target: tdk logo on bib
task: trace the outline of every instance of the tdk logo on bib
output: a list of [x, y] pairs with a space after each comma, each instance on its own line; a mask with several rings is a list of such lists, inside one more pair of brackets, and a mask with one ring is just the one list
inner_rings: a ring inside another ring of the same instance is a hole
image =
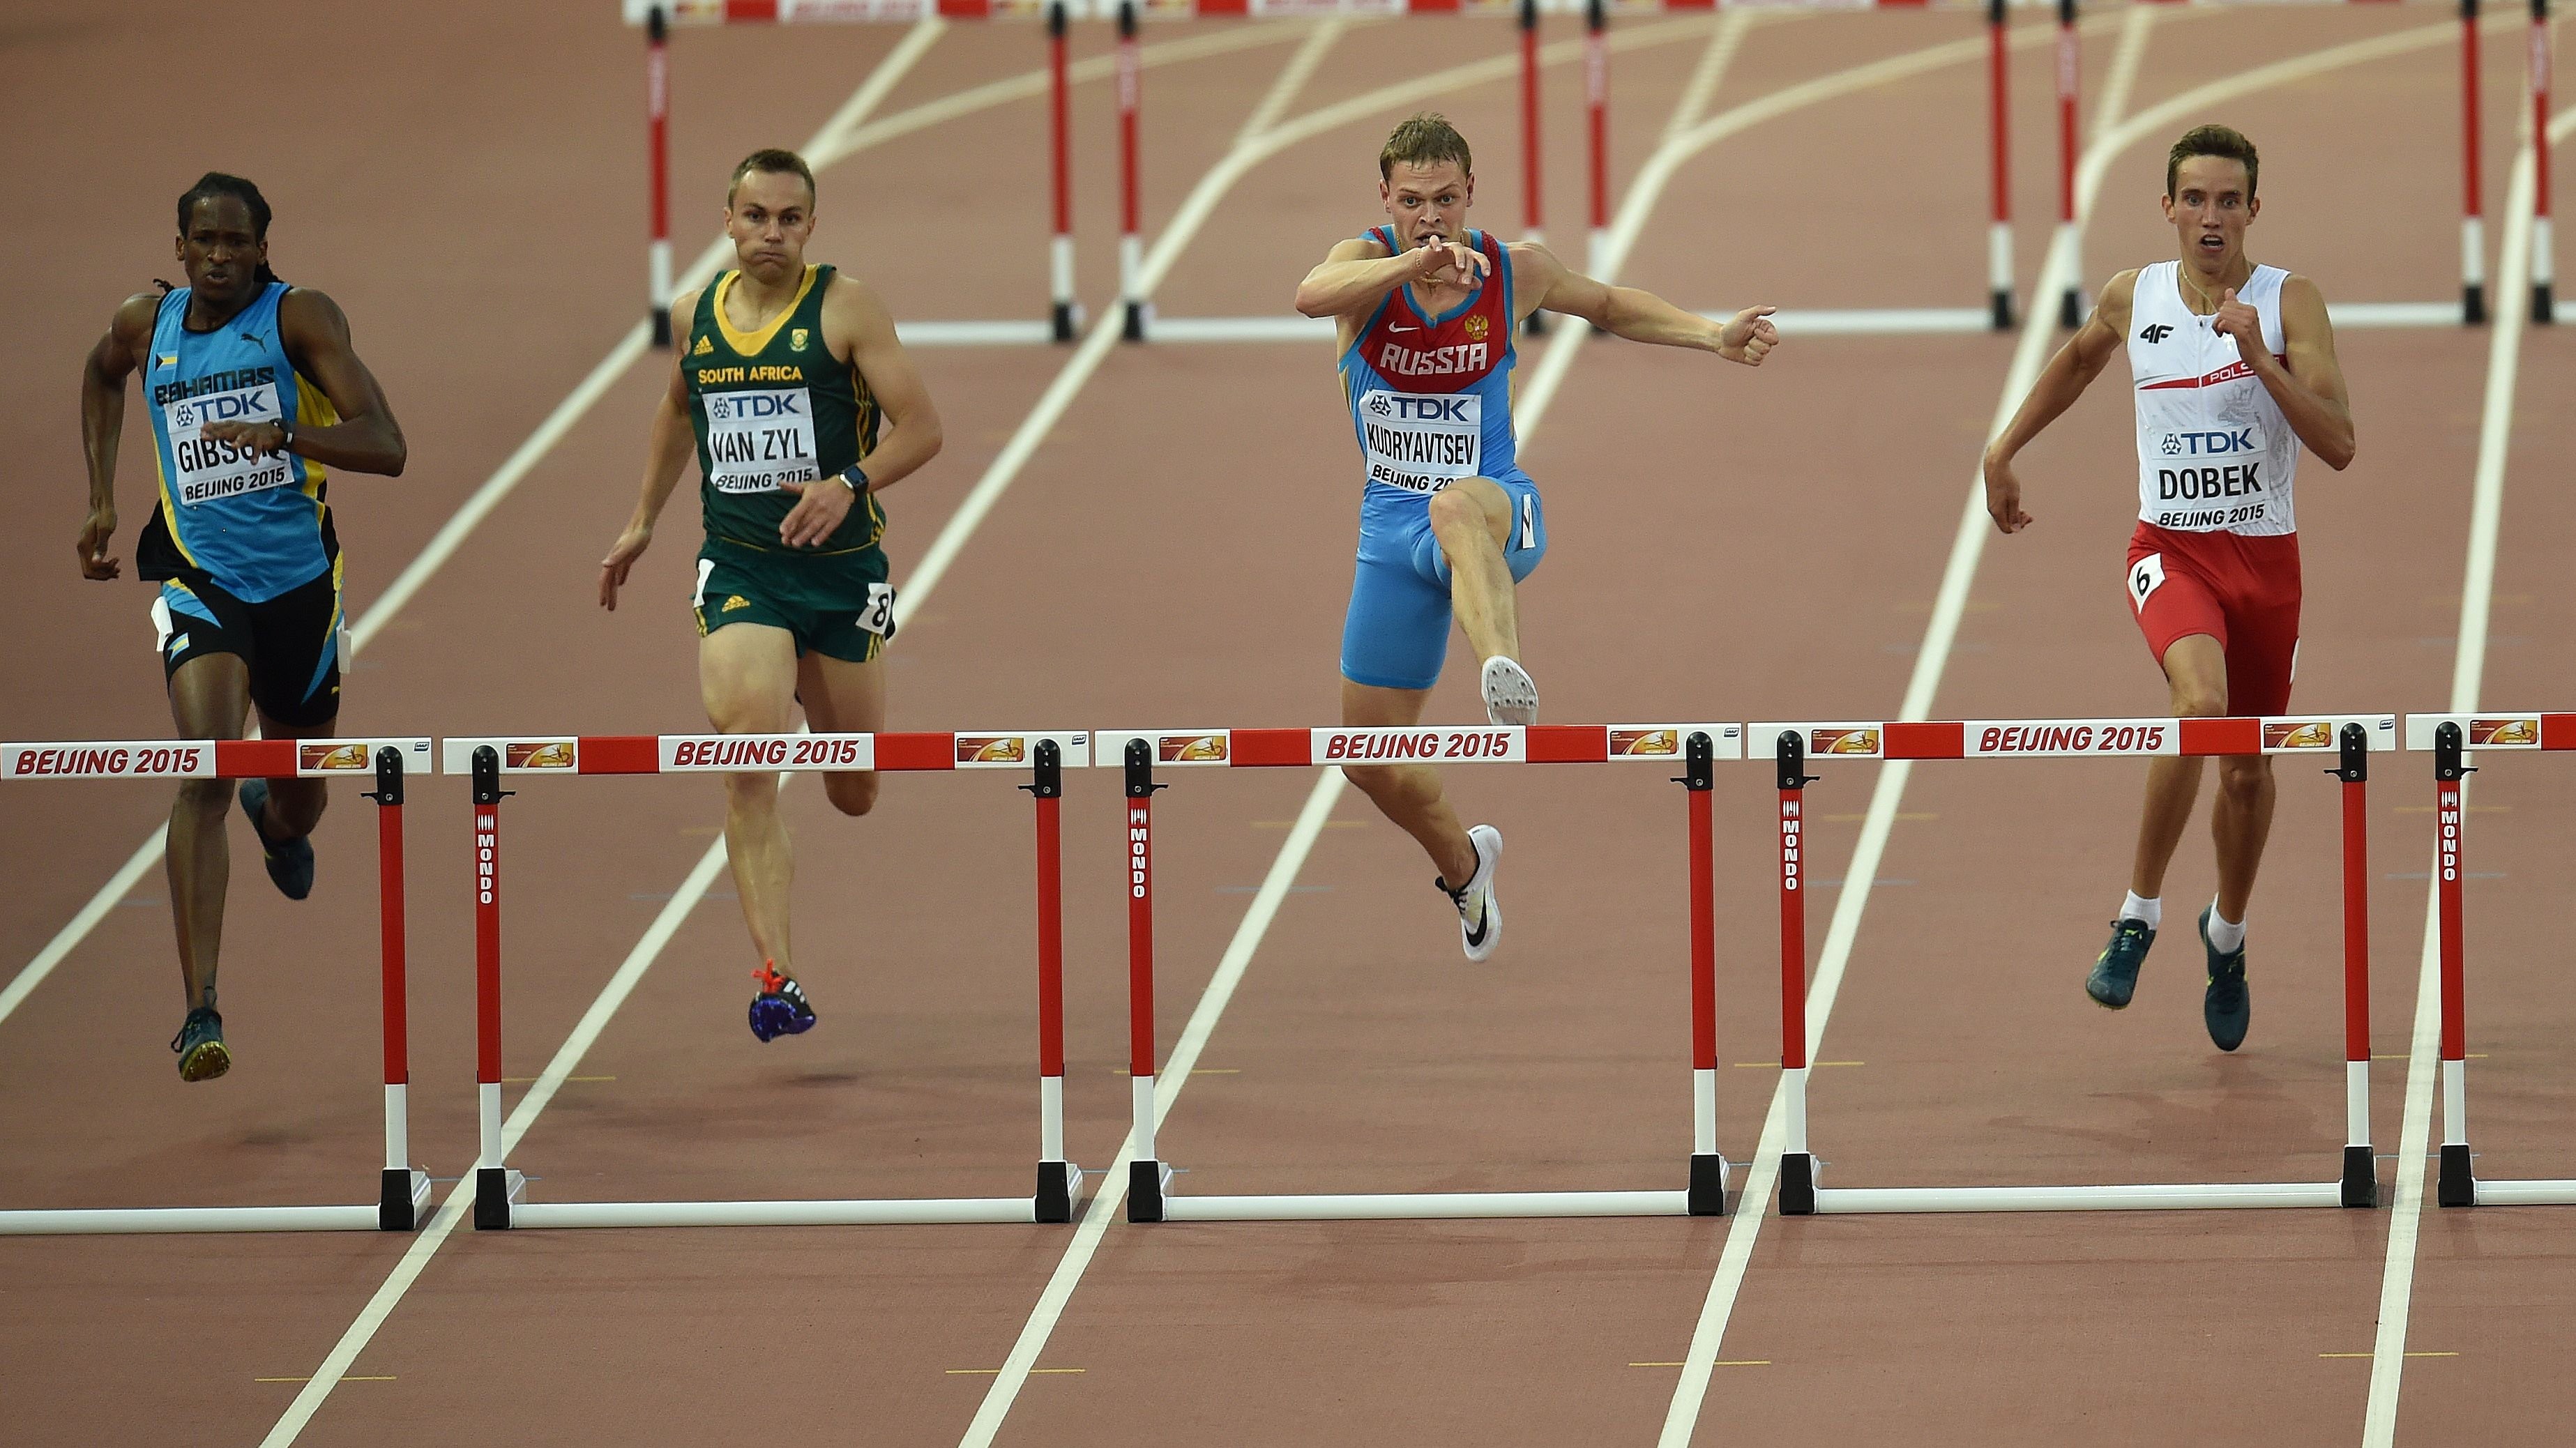
[[2221, 456], [2259, 451], [2262, 445], [2253, 426], [2232, 430], [2181, 432], [2170, 432], [2163, 435], [2159, 450], [2166, 456], [2191, 456], [2202, 457]]
[[196, 428], [210, 423], [234, 421], [253, 422], [272, 422], [278, 419], [278, 398], [274, 389], [256, 389], [240, 392], [218, 394], [173, 405], [170, 415], [171, 424], [180, 428]]
[[1433, 396], [1381, 392], [1370, 393], [1367, 406], [1376, 416], [1392, 418], [1401, 422], [1470, 424], [1477, 421], [1477, 410], [1480, 399], [1463, 395]]
[[1369, 481], [1413, 492], [1434, 493], [1456, 478], [1476, 475], [1481, 467], [1482, 397], [1472, 393], [1440, 395], [1409, 394], [1378, 389], [1361, 397], [1363, 446]]
[[708, 414], [712, 421], [753, 422], [769, 418], [796, 417], [803, 415], [806, 394], [800, 390], [791, 391], [745, 392], [713, 395], [708, 398]]

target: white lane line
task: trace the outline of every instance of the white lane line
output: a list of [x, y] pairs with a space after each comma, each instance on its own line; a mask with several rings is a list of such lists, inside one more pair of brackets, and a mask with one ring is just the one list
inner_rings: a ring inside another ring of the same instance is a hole
[[[2488, 640], [2502, 508], [2531, 266], [2536, 190], [2535, 150], [2527, 112], [2509, 191], [2506, 230], [2499, 259], [2499, 309], [2493, 321], [2462, 592], [2461, 621], [2448, 713], [2476, 709]], [[2440, 1047], [2439, 896], [2429, 884], [2390, 1232], [2387, 1241], [2362, 1439], [2365, 1448], [2385, 1448], [2394, 1442], [2411, 1309], [2412, 1285], [2420, 1237]], [[2554, 117], [2548, 130], [2553, 141], [2576, 129], [2576, 107]], [[2473, 781], [2463, 780], [2464, 806]]]
[[[438, 530], [349, 629], [352, 657], [370, 644], [540, 462], [545, 459], [649, 347], [647, 327], [639, 321], [624, 336]], [[121, 868], [0, 992], [0, 1021], [4, 1021], [165, 853], [166, 828], [156, 827]], [[819, 168], [850, 153], [848, 148], [824, 153], [825, 140], [847, 130], [877, 105], [944, 30], [946, 23], [934, 17], [916, 23], [808, 143]], [[712, 275], [729, 244], [719, 236], [688, 268], [679, 284], [684, 290]]]
[[[1697, 1423], [1727, 1327], [1771, 1203], [1785, 1136], [1785, 1089], [1775, 1091], [1738, 1213], [1731, 1224], [1658, 1440], [1662, 1448], [1687, 1448]], [[2318, 51], [2203, 84], [2101, 131], [2080, 162], [2078, 223], [2065, 242], [2072, 245], [2089, 219], [2109, 166], [2123, 151], [2151, 132], [2237, 95], [2441, 43], [2453, 33], [2448, 26], [2428, 26]], [[1897, 717], [1927, 718], [1966, 606], [1991, 523], [1984, 513], [1981, 478], [1972, 478], [1926, 635]], [[2005, 427], [2055, 345], [2056, 322], [2036, 304], [2063, 288], [2072, 258], [2063, 247], [2053, 248], [2032, 293], [2034, 301], [1987, 436]], [[1870, 889], [1866, 884], [1839, 897], [1808, 995], [1808, 1052], [1817, 1053], [1842, 984]], [[1874, 789], [1846, 879], [1874, 881], [1912, 769], [1909, 761], [1885, 765]]]

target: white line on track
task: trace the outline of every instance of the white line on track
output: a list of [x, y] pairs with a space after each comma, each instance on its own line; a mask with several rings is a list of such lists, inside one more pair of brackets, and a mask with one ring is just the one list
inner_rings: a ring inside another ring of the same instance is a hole
[[[2461, 600], [2461, 621], [2448, 712], [2475, 710], [2482, 683], [2521, 345], [2527, 313], [2536, 187], [2535, 149], [2526, 110], [2522, 141], [2511, 178], [2497, 284], [2498, 309], [2492, 327]], [[2429, 882], [2395, 1184], [2362, 1437], [2365, 1448], [2386, 1448], [2394, 1442], [2411, 1307], [2412, 1282], [2419, 1243], [2440, 1049], [2439, 897]], [[2555, 116], [2548, 129], [2552, 141], [2576, 131], [2576, 107]], [[2464, 806], [2472, 781], [2461, 781]]]
[[[2157, 130], [2235, 96], [2443, 43], [2455, 33], [2448, 25], [2420, 27], [2316, 51], [2203, 84], [2102, 129], [2079, 163], [2077, 226], [2052, 250], [2035, 285], [2024, 328], [1988, 436], [2005, 427], [2057, 341], [2054, 314], [2041, 304], [2061, 290], [2072, 263], [2068, 251], [2088, 222], [2108, 168], [2126, 149]], [[1785, 1088], [1775, 1091], [1738, 1212], [1732, 1221], [1659, 1436], [1659, 1448], [1686, 1448], [1693, 1435], [1729, 1320], [1769, 1210], [1785, 1136]], [[1927, 718], [1962, 618], [1990, 525], [1983, 508], [1982, 480], [1973, 477], [1921, 650], [1897, 718]], [[1808, 1049], [1818, 1051], [1841, 986], [1870, 890], [1866, 883], [1838, 898], [1808, 997]], [[1881, 770], [1845, 879], [1874, 882], [1911, 770], [1911, 762], [1896, 762]], [[2125, 42], [2143, 43], [2144, 28], [2124, 31]]]

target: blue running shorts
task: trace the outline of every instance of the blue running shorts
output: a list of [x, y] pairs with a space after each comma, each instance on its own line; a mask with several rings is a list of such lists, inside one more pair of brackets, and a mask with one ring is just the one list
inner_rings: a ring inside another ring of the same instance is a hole
[[[1452, 618], [1449, 568], [1428, 521], [1428, 498], [1374, 488], [1364, 502], [1357, 564], [1342, 646], [1341, 671], [1345, 679], [1367, 686], [1426, 691], [1436, 683], [1443, 665]], [[1494, 480], [1512, 501], [1515, 520], [1504, 551], [1506, 563], [1516, 585], [1535, 570], [1547, 550], [1544, 508], [1535, 482], [1517, 470]]]

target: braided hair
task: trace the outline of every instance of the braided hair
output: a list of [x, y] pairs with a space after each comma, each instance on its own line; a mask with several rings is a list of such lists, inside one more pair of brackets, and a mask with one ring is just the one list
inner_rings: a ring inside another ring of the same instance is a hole
[[[176, 211], [178, 231], [184, 236], [189, 229], [194, 209], [201, 201], [228, 196], [240, 201], [249, 213], [255, 238], [264, 244], [273, 211], [254, 183], [244, 177], [209, 170], [178, 199]], [[264, 260], [254, 277], [260, 287], [280, 280]], [[156, 278], [156, 284], [166, 293], [173, 289], [170, 283]]]

